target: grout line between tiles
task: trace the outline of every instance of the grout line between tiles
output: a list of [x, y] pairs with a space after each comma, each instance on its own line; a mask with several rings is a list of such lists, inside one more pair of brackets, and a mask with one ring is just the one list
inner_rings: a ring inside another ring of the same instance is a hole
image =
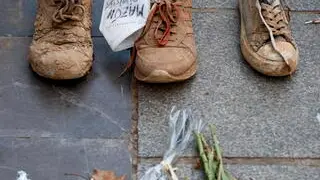
[[129, 151], [131, 152], [132, 166], [132, 180], [137, 180], [138, 172], [138, 165], [139, 161], [138, 152], [138, 138], [139, 140], [138, 133], [138, 93], [137, 80], [132, 76], [131, 86], [132, 96], [132, 116], [131, 133], [129, 147]]
[[[307, 166], [320, 168], [320, 157], [318, 158], [298, 158], [278, 157], [223, 157], [225, 164], [236, 165], [279, 165], [298, 166]], [[177, 162], [177, 164], [192, 164], [196, 165], [199, 161], [199, 157], [180, 157]], [[144, 158], [140, 157], [141, 163], [157, 163], [161, 161], [163, 159], [160, 157], [152, 157]]]

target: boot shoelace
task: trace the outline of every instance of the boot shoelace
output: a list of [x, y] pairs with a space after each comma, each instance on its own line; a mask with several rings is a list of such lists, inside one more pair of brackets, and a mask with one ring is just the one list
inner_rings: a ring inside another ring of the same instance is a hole
[[[162, 47], [168, 44], [171, 35], [176, 33], [172, 27], [176, 25], [177, 21], [178, 21], [181, 10], [180, 7], [183, 3], [176, 1], [177, 2], [173, 2], [170, 0], [157, 0], [155, 4], [152, 7], [150, 12], [148, 16], [146, 25], [142, 33], [138, 39], [135, 41], [137, 41], [141, 40], [150, 29], [152, 25], [152, 23], [157, 23], [154, 34], [154, 37], [157, 41], [158, 46]], [[119, 76], [121, 76], [126, 72], [127, 72], [130, 67], [134, 64], [136, 58], [137, 52], [135, 45], [134, 46], [131, 50], [131, 54], [130, 59], [121, 75]], [[164, 34], [159, 34], [159, 32], [161, 32]]]
[[290, 31], [288, 27], [288, 21], [284, 15], [283, 17], [283, 9], [279, 6], [281, 5], [277, 5], [273, 7], [269, 5], [265, 4], [262, 3], [261, 6], [263, 19], [265, 20], [268, 26], [269, 26], [273, 33], [273, 35], [286, 35], [284, 36], [290, 35]]
[[[172, 2], [169, 0], [158, 0], [154, 5], [149, 15], [145, 31], [149, 30], [152, 23], [152, 22], [157, 23], [158, 23], [154, 34], [159, 46], [165, 46], [169, 41], [170, 35], [175, 33], [172, 28], [177, 22], [181, 10], [179, 6], [181, 6], [181, 2]], [[158, 16], [157, 15], [160, 17], [159, 20], [155, 20], [154, 16]], [[158, 32], [163, 32], [163, 34], [159, 36]]]
[[69, 20], [77, 21], [81, 21], [83, 19], [85, 11], [85, 7], [83, 5], [82, 0], [53, 0], [53, 4], [59, 6], [54, 13], [52, 17], [52, 20], [57, 23], [62, 23]]
[[272, 46], [277, 53], [281, 56], [290, 69], [291, 69], [293, 65], [289, 62], [289, 60], [279, 49], [276, 45], [275, 37], [273, 36], [278, 36], [282, 35], [285, 39], [291, 42], [291, 33], [289, 29], [288, 24], [289, 24], [287, 18], [283, 15], [284, 10], [281, 5], [282, 4], [278, 4], [274, 6], [268, 4], [262, 3], [261, 4], [259, 0], [256, 1], [256, 6], [259, 12], [260, 17], [263, 23], [266, 27], [268, 31], [271, 40]]

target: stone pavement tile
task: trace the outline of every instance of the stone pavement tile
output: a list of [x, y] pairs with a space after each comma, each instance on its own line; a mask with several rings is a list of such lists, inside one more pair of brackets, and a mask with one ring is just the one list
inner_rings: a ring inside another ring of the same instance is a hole
[[100, 33], [99, 28], [102, 12], [104, 1], [105, 0], [94, 0], [93, 3], [92, 19], [93, 23], [92, 30], [92, 35], [95, 36], [102, 36], [101, 31]]
[[[196, 8], [231, 8], [233, 9], [238, 8], [238, 0], [193, 0], [193, 7]], [[316, 0], [303, 0], [305, 1], [297, 0], [283, 0], [286, 1], [291, 10], [304, 11], [315, 11], [320, 10], [320, 1]]]
[[33, 27], [36, 11], [36, 0], [3, 0], [1, 1], [0, 12], [0, 17], [2, 17], [0, 21], [0, 36], [27, 36], [32, 35], [34, 29]]
[[193, 8], [225, 8], [233, 8], [233, 9], [238, 7], [238, 1], [236, 0], [193, 0]]
[[[235, 177], [239, 180], [276, 180], [274, 179], [281, 180], [302, 180], [300, 179], [316, 180], [320, 179], [320, 168], [318, 167], [293, 166], [278, 165], [227, 165], [226, 168]], [[185, 178], [189, 180], [198, 180], [203, 179], [203, 172], [199, 170], [194, 170], [194, 165], [184, 164], [177, 164], [178, 169], [177, 174], [179, 178], [183, 179]], [[139, 177], [141, 178], [143, 173], [148, 169], [152, 165], [148, 163], [143, 163], [138, 166]]]
[[55, 82], [40, 78], [30, 70], [27, 59], [28, 48], [31, 38], [9, 38], [0, 38], [0, 118], [0, 137], [66, 137], [99, 138], [120, 138], [127, 135], [131, 126], [131, 94], [130, 87], [131, 77], [118, 78], [119, 74], [128, 58], [128, 52], [112, 53], [103, 38], [94, 38], [94, 45], [95, 58], [93, 70], [87, 77], [77, 81]]
[[[239, 28], [238, 17], [235, 11], [230, 10], [213, 13], [194, 13], [196, 40], [198, 50], [199, 70], [197, 76], [193, 79], [183, 83], [159, 85], [154, 85], [139, 83], [139, 156], [144, 157], [161, 157], [168, 145], [168, 113], [173, 105], [180, 107], [191, 107], [194, 111], [194, 117], [217, 125], [219, 138], [224, 151], [225, 156], [238, 157], [320, 157], [320, 124], [316, 117], [320, 109], [320, 66], [319, 62], [320, 56], [320, 26], [315, 25], [307, 26], [302, 23], [306, 20], [316, 16], [312, 14], [293, 13], [293, 27], [295, 36], [301, 52], [301, 60], [298, 72], [291, 77], [279, 78], [266, 77], [252, 70], [242, 58], [239, 45]], [[185, 154], [190, 155], [192, 148]]]
[[285, 0], [290, 8], [291, 10], [304, 11], [319, 11], [320, 9], [320, 1], [316, 0], [302, 0], [304, 1], [298, 0]]
[[87, 173], [91, 173], [94, 168], [114, 171], [118, 174], [127, 174], [130, 179], [131, 172], [131, 164], [130, 155], [128, 151], [126, 142], [119, 140], [114, 140], [72, 139], [53, 139], [49, 138], [33, 139], [0, 138], [0, 169], [1, 179], [15, 179], [19, 170], [24, 170], [29, 174], [29, 178], [33, 180], [43, 179], [48, 180], [66, 179], [65, 180], [77, 179], [77, 177], [67, 177], [63, 175], [66, 173], [75, 173], [83, 175], [87, 175]]
[[[0, 19], [0, 36], [17, 36], [21, 37], [28, 36], [32, 36], [34, 31], [34, 24], [36, 13], [37, 5], [36, 0], [3, 0], [2, 4], [0, 7], [0, 16], [5, 18]], [[103, 0], [93, 0], [93, 8], [92, 13], [93, 21], [92, 36], [103, 36], [99, 31], [99, 26], [103, 4]]]
[[[5, 0], [2, 2], [2, 6], [0, 6], [0, 17], [7, 17], [0, 20], [0, 36], [17, 36], [21, 37], [28, 36], [32, 36], [34, 31], [34, 23], [36, 12], [36, 0], [17, 0], [13, 1], [9, 0]], [[194, 8], [237, 8], [237, 0], [194, 0], [193, 3]], [[316, 0], [307, 0], [303, 1], [299, 0], [287, 0], [289, 5], [292, 10], [320, 10], [320, 1]], [[93, 9], [92, 13], [93, 21], [92, 35], [96, 37], [102, 35], [99, 31], [99, 26], [103, 4], [103, 0], [93, 0]]]

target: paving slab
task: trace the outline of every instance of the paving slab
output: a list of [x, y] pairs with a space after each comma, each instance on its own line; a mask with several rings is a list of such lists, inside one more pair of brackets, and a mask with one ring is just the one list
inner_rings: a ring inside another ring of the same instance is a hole
[[[239, 0], [192, 0], [193, 4], [193, 8], [199, 8], [203, 10], [208, 9], [237, 9]], [[307, 0], [303, 1], [299, 0], [283, 0], [285, 6], [290, 7], [288, 8], [294, 11], [319, 11], [320, 9], [320, 2], [316, 0]], [[155, 2], [155, 0], [151, 0], [151, 2]]]
[[79, 177], [68, 177], [63, 174], [68, 173], [75, 173], [87, 176], [94, 168], [115, 171], [118, 175], [127, 173], [129, 180], [131, 175], [131, 164], [130, 155], [127, 149], [127, 143], [122, 140], [104, 140], [82, 139], [53, 139], [49, 138], [33, 139], [0, 138], [0, 169], [1, 179], [16, 179], [18, 171], [23, 170], [29, 174], [29, 178], [33, 180], [43, 179], [50, 180], [64, 179], [68, 180], [75, 179]]
[[[304, 20], [315, 18], [315, 14], [293, 13], [292, 21], [293, 31], [300, 49], [301, 59], [298, 71], [291, 77], [277, 78], [267, 77], [260, 74], [251, 69], [241, 56], [239, 41], [239, 19], [236, 11], [230, 10], [213, 13], [194, 13], [194, 27], [198, 51], [199, 69], [198, 73], [194, 79], [183, 83], [160, 85], [154, 85], [139, 83], [139, 156], [144, 157], [161, 157], [168, 145], [168, 123], [167, 118], [171, 107], [175, 105], [181, 108], [190, 107], [194, 110], [194, 117], [217, 125], [219, 138], [226, 157], [320, 157], [320, 124], [316, 117], [320, 110], [320, 65], [319, 61], [320, 57], [320, 26], [315, 25], [307, 26], [303, 24]], [[189, 148], [185, 156], [192, 155], [193, 148]]]
[[6, 0], [1, 2], [0, 12], [0, 16], [3, 18], [0, 21], [0, 36], [27, 36], [32, 35], [34, 30], [33, 26], [36, 12], [36, 0], [16, 0], [12, 1], [10, 0]]
[[1, 56], [0, 68], [0, 137], [68, 137], [91, 138], [123, 138], [127, 136], [131, 126], [131, 97], [130, 84], [131, 78], [127, 76], [119, 79], [118, 76], [129, 57], [128, 52], [112, 53], [103, 38], [94, 38], [94, 64], [92, 72], [86, 77], [77, 81], [56, 82], [41, 78], [31, 71], [27, 61], [28, 47], [32, 38], [1, 37], [0, 40], [0, 58]]
[[[217, 9], [225, 8], [229, 8], [233, 9], [238, 8], [238, 0], [193, 0], [193, 7], [196, 8], [219, 8]], [[320, 1], [316, 0], [303, 0], [305, 1], [297, 0], [283, 0], [283, 2], [287, 2], [287, 6], [292, 10], [297, 11], [319, 11], [320, 9]]]
[[[295, 166], [275, 165], [226, 165], [226, 169], [235, 177], [239, 180], [273, 180], [277, 179], [278, 180], [298, 180], [303, 179], [314, 180], [318, 180], [320, 177], [320, 167]], [[180, 179], [196, 180], [203, 179], [203, 172], [199, 170], [194, 170], [194, 165], [184, 164], [177, 164], [178, 169], [177, 174]], [[143, 163], [138, 166], [139, 172], [139, 178], [141, 178], [143, 174], [148, 168], [152, 167], [152, 164], [148, 163]]]
[[[37, 5], [36, 0], [19, 0], [11, 1], [7, 0], [2, 2], [2, 6], [0, 8], [0, 16], [5, 18], [1, 19], [0, 24], [0, 36], [32, 36], [34, 31], [34, 22], [36, 14], [36, 9]], [[234, 9], [237, 8], [237, 0], [193, 0], [193, 8], [230, 8]], [[297, 0], [287, 0], [288, 4], [292, 10], [311, 11], [316, 11], [320, 10], [320, 1], [316, 0], [303, 0], [305, 1]], [[92, 10], [93, 22], [92, 35], [96, 37], [97, 36], [103, 36], [99, 31], [99, 26], [103, 4], [103, 0], [94, 0], [93, 3], [93, 12]]]
[[[233, 9], [238, 8], [238, 0], [193, 0], [193, 7], [196, 8], [219, 8], [217, 9], [229, 8]], [[296, 11], [319, 11], [320, 9], [320, 1], [316, 0], [303, 0], [305, 1], [297, 0], [283, 0], [290, 9]]]
[[6, 18], [0, 19], [0, 55], [1, 59], [0, 66], [0, 173], [2, 179], [16, 179], [18, 170], [24, 170], [30, 175], [29, 179], [42, 179], [51, 180], [64, 179], [68, 180], [80, 178], [76, 177], [66, 177], [63, 173], [74, 173], [86, 175], [95, 168], [116, 171], [117, 175], [126, 174], [131, 179], [131, 159], [127, 140], [130, 133], [131, 123], [131, 76], [126, 76], [119, 79], [119, 73], [129, 58], [129, 52], [125, 51], [117, 53], [112, 52], [103, 38], [99, 38], [100, 34], [98, 28], [102, 8], [101, 1], [94, 1], [93, 8], [93, 28], [92, 33], [94, 37], [94, 62], [93, 69], [87, 77], [72, 81], [57, 82], [41, 78], [31, 71], [27, 59], [29, 46], [34, 29], [33, 25], [36, 12], [36, 0], [18, 0], [14, 1], [3, 1], [0, 10], [0, 15]]
[[[37, 0], [18, 0], [10, 1], [12, 0], [7, 0], [2, 2], [2, 6], [0, 8], [0, 17], [7, 17], [0, 20], [0, 36], [17, 36], [21, 37], [28, 36], [32, 36], [34, 31], [34, 23], [36, 14], [37, 4]], [[93, 19], [92, 35], [96, 37], [103, 36], [99, 31], [99, 27], [101, 14], [103, 6], [103, 0], [93, 0], [92, 21]]]
[[316, 0], [305, 0], [303, 1], [299, 0], [284, 0], [288, 6], [291, 10], [300, 11], [319, 11], [320, 9], [320, 1]]

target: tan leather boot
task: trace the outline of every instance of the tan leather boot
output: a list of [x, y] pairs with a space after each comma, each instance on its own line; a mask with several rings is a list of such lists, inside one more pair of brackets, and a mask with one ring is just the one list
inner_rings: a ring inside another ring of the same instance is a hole
[[148, 17], [147, 24], [141, 37], [136, 43], [137, 57], [135, 61], [135, 68], [134, 72], [137, 79], [141, 81], [153, 83], [165, 83], [186, 80], [195, 74], [197, 69], [196, 56], [197, 56], [193, 31], [192, 24], [192, 17], [191, 10], [192, 4], [191, 0], [183, 0], [179, 1], [171, 0], [160, 0], [154, 4]]
[[41, 76], [52, 79], [59, 80], [63, 80], [79, 78], [87, 74], [92, 66], [93, 54], [91, 34], [91, 8], [92, 4], [91, 0], [38, 0], [38, 6], [35, 24], [35, 31], [30, 49], [29, 59], [32, 69]]
[[298, 49], [293, 39], [289, 25], [289, 16], [284, 10], [280, 0], [240, 0], [241, 28], [241, 48], [245, 59], [254, 69], [266, 75], [273, 76], [284, 76], [292, 74], [296, 69], [298, 63], [299, 55]]

